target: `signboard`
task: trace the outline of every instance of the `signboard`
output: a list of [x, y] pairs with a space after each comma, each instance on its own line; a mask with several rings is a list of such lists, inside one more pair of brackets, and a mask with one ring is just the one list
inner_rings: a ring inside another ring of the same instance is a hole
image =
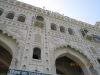
[[26, 71], [13, 69], [9, 69], [8, 74], [9, 75], [51, 75], [49, 74], [40, 73], [34, 72]]

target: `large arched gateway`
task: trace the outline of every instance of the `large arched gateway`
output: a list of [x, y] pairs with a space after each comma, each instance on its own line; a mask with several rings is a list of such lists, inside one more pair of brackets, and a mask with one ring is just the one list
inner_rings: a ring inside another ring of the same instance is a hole
[[8, 70], [12, 59], [12, 55], [8, 52], [9, 51], [4, 48], [5, 47], [0, 46], [0, 74], [2, 75], [3, 74], [7, 75], [6, 74]]
[[69, 48], [57, 48], [55, 51], [55, 61], [56, 73], [62, 75], [91, 75], [91, 74], [89, 70], [90, 65], [91, 67], [90, 61], [86, 58], [88, 57], [86, 57], [82, 54], [74, 49], [75, 48], [71, 48], [67, 47]]
[[13, 38], [7, 35], [8, 34], [4, 34], [2, 33], [4, 32], [0, 31], [0, 75], [7, 75], [7, 73], [11, 64], [13, 56], [13, 53], [16, 47], [16, 41], [12, 39]]
[[57, 74], [66, 75], [84, 75], [84, 73], [78, 63], [77, 63], [71, 59], [65, 56], [61, 57], [56, 60], [56, 72]]

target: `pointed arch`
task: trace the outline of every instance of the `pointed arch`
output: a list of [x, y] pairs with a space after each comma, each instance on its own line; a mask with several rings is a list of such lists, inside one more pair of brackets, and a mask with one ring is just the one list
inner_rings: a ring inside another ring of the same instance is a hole
[[36, 20], [43, 21], [44, 21], [44, 18], [41, 16], [36, 16]]
[[11, 52], [9, 53], [13, 56], [15, 48], [16, 48], [18, 43], [17, 44], [17, 39], [13, 39], [13, 36], [8, 36], [8, 34], [6, 32], [5, 34], [3, 30], [0, 30], [0, 45], [6, 49], [9, 51], [7, 52]]
[[[91, 75], [91, 71], [90, 73], [89, 68], [91, 64], [89, 63], [91, 63], [89, 59], [83, 54], [81, 53], [77, 50], [74, 49], [76, 48], [74, 48], [70, 45], [67, 46], [65, 47], [66, 46], [61, 47], [57, 47], [54, 51], [55, 62], [56, 62], [56, 60], [62, 57], [68, 57], [66, 58], [70, 59], [76, 63], [79, 64], [79, 65], [82, 70], [84, 74], [84, 75], [88, 75], [86, 74]], [[56, 64], [57, 63], [55, 63], [55, 64]]]
[[[0, 31], [0, 73], [2, 73], [6, 75], [9, 68], [11, 66], [12, 60], [15, 54], [17, 46], [16, 40], [12, 39], [12, 37], [11, 37], [6, 34], [5, 35], [1, 29]], [[1, 67], [1, 65], [2, 65], [2, 66]], [[1, 68], [2, 68], [2, 69], [1, 70]]]

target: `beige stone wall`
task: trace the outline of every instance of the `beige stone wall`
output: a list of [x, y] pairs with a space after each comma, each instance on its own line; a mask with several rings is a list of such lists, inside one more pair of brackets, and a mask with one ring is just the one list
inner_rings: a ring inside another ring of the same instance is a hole
[[[10, 67], [11, 68], [12, 68], [29, 71], [33, 71], [37, 70], [40, 72], [45, 73], [56, 74], [55, 60], [61, 55], [66, 53], [70, 53], [71, 55], [75, 56], [76, 59], [70, 58], [76, 61], [78, 58], [85, 66], [86, 64], [87, 63], [93, 63], [93, 66], [96, 71], [100, 74], [100, 65], [97, 60], [98, 59], [100, 59], [100, 54], [99, 56], [100, 50], [100, 43], [94, 43], [96, 42], [86, 40], [86, 37], [83, 37], [80, 31], [80, 29], [84, 29], [88, 30], [88, 34], [94, 34], [100, 36], [100, 30], [98, 26], [96, 25], [92, 26], [94, 25], [89, 24], [73, 19], [51, 11], [42, 9], [43, 8], [39, 8], [14, 0], [0, 0], [0, 8], [4, 9], [4, 11], [2, 15], [0, 17], [0, 31], [1, 29], [2, 33], [0, 33], [0, 45], [3, 45], [2, 42], [7, 45], [10, 49], [6, 49], [12, 52], [13, 58], [12, 63]], [[37, 47], [41, 49], [41, 58], [40, 60], [34, 59], [32, 57], [33, 53], [33, 49], [36, 47]], [[9, 19], [5, 17], [9, 11], [11, 11], [15, 13], [15, 15], [13, 19]], [[26, 16], [25, 22], [19, 22], [17, 19], [20, 14], [22, 14]], [[42, 22], [36, 20], [37, 15], [38, 16], [42, 16], [44, 19], [44, 21]], [[51, 30], [51, 23], [54, 23], [56, 26], [57, 30]], [[69, 28], [73, 29], [74, 35], [70, 35], [68, 31], [68, 27]], [[60, 30], [60, 26], [62, 26], [65, 28], [65, 32], [63, 34]], [[85, 74], [89, 74], [91, 75], [91, 73], [89, 69], [89, 66], [86, 66], [87, 70], [87, 73]], [[72, 51], [67, 48], [68, 44], [73, 49]], [[16, 67], [16, 64], [14, 65], [15, 62], [18, 62]], [[37, 25], [35, 24], [38, 23]], [[87, 61], [88, 60], [90, 61]], [[79, 63], [80, 65], [80, 62]]]

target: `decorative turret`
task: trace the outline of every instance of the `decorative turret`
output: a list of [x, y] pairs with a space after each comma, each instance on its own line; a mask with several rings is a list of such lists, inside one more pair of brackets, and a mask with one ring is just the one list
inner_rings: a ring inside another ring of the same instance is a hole
[[100, 28], [100, 21], [97, 21], [95, 25], [97, 28]]

